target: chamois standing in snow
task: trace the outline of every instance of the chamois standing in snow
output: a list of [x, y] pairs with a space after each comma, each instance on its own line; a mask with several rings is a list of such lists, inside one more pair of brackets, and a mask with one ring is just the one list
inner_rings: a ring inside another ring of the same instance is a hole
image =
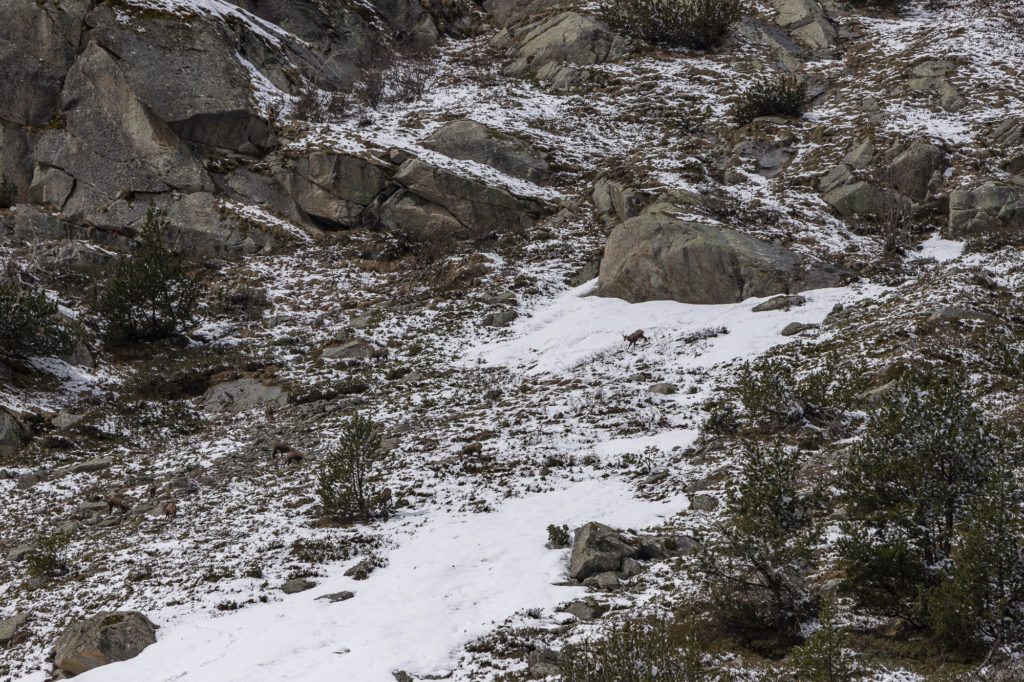
[[107, 509], [108, 513], [112, 513], [115, 509], [119, 509], [123, 512], [127, 512], [129, 509], [128, 503], [125, 498], [119, 495], [104, 495], [103, 500], [107, 505]]
[[623, 336], [624, 340], [628, 342], [630, 348], [636, 343], [642, 340], [646, 341], [647, 339], [643, 330], [638, 330], [628, 335]]

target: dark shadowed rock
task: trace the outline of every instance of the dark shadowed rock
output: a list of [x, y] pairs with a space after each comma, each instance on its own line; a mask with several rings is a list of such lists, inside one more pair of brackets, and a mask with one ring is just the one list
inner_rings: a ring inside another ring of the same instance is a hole
[[672, 300], [689, 303], [732, 303], [751, 297], [760, 297], [820, 287], [839, 285], [849, 274], [821, 262], [805, 264], [800, 256], [782, 247], [727, 229], [675, 217], [673, 205], [660, 203], [616, 227], [609, 237], [600, 269], [598, 295], [633, 301]]
[[89, 619], [72, 624], [58, 639], [55, 646], [55, 665], [64, 672], [76, 675], [106, 664], [133, 658], [156, 641], [155, 625], [141, 613], [131, 611], [127, 612], [103, 612]]
[[281, 585], [281, 590], [286, 594], [293, 594], [305, 591], [313, 588], [316, 586], [316, 582], [303, 578], [296, 578], [287, 581]]
[[19, 450], [24, 444], [27, 434], [25, 429], [17, 418], [5, 409], [0, 408], [0, 457], [10, 456]]
[[554, 7], [565, 4], [565, 0], [484, 0], [483, 5], [498, 26], [505, 26], [537, 14]]

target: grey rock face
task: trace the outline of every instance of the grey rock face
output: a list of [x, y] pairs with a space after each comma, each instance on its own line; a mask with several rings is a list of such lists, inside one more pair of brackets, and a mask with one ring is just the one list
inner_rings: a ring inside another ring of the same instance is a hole
[[592, 65], [621, 59], [628, 52], [629, 44], [625, 39], [611, 31], [595, 18], [574, 12], [565, 12], [543, 21], [518, 38], [515, 50], [516, 60], [505, 69], [506, 74], [516, 76], [535, 75], [539, 80], [550, 83], [553, 89], [567, 89], [579, 84], [586, 78], [576, 67]]
[[342, 344], [329, 346], [323, 349], [321, 353], [321, 357], [329, 359], [364, 358], [372, 356], [376, 349], [370, 342], [362, 339], [352, 339]]
[[564, 0], [485, 0], [482, 4], [497, 25], [503, 27], [560, 5], [565, 4]]
[[650, 392], [663, 395], [675, 394], [678, 389], [676, 385], [671, 383], [659, 383], [649, 386], [648, 391]]
[[944, 166], [944, 152], [939, 148], [922, 140], [914, 140], [909, 148], [899, 155], [890, 166], [891, 179], [895, 188], [916, 202], [925, 201], [933, 184], [941, 183], [941, 177]]
[[885, 196], [882, 191], [865, 181], [860, 181], [841, 186], [824, 193], [822, 198], [835, 209], [841, 216], [848, 217], [854, 215], [880, 215], [885, 205]]
[[818, 325], [809, 323], [791, 322], [782, 329], [780, 333], [783, 336], [793, 336], [809, 330], [817, 328]]
[[281, 405], [287, 404], [288, 393], [279, 386], [265, 385], [255, 379], [249, 378], [242, 378], [236, 380], [228, 381], [214, 386], [207, 391], [204, 398], [204, 408], [210, 412], [236, 412], [252, 409], [270, 403]]
[[607, 220], [624, 221], [639, 214], [641, 209], [642, 197], [639, 192], [617, 181], [606, 178], [601, 178], [596, 181], [591, 195], [596, 210]]
[[619, 532], [603, 524], [592, 522], [586, 524], [575, 531], [574, 541], [569, 564], [569, 576], [576, 580], [583, 580], [602, 573], [619, 571], [623, 558], [637, 556], [637, 549], [623, 540]]
[[707, 494], [696, 494], [691, 499], [691, 509], [698, 511], [714, 511], [719, 505], [719, 500], [714, 496]]
[[64, 672], [76, 675], [106, 664], [133, 658], [156, 641], [155, 627], [146, 616], [138, 612], [102, 612], [87, 620], [74, 623], [58, 638], [55, 647], [55, 665]]
[[[407, 230], [427, 239], [442, 237], [461, 239], [477, 238], [492, 232], [500, 233], [527, 229], [545, 211], [544, 206], [536, 200], [517, 197], [505, 190], [487, 185], [479, 181], [464, 177], [417, 159], [411, 159], [402, 164], [394, 180], [407, 191], [391, 197], [380, 210], [382, 222], [389, 227]], [[448, 230], [446, 235], [438, 234]]]
[[997, 184], [992, 182], [973, 190], [960, 190], [951, 192], [949, 200], [949, 218], [947, 236], [958, 237], [978, 232], [1006, 227], [1024, 221], [1024, 188]]
[[796, 40], [815, 50], [820, 50], [834, 45], [838, 34], [833, 23], [824, 12], [817, 0], [771, 0], [771, 4], [777, 12], [775, 22], [790, 33]]
[[290, 190], [296, 204], [317, 223], [329, 227], [355, 227], [361, 222], [365, 209], [384, 189], [387, 183], [387, 176], [380, 166], [358, 156], [315, 152], [294, 162], [291, 174], [284, 176], [284, 183]]
[[498, 132], [478, 122], [465, 119], [448, 123], [433, 133], [423, 142], [423, 146], [455, 159], [470, 160], [490, 166], [509, 175], [537, 183], [545, 183], [550, 177], [547, 163], [541, 154], [525, 142], [515, 137]]
[[13, 640], [29, 621], [31, 614], [27, 612], [23, 612], [15, 615], [0, 622], [0, 646], [5, 646]]
[[19, 450], [24, 444], [25, 439], [27, 435], [24, 428], [18, 419], [8, 411], [0, 408], [0, 456], [10, 456]]
[[22, 562], [35, 547], [31, 544], [24, 544], [15, 547], [8, 552], [7, 557], [8, 561], [15, 562]]
[[633, 301], [672, 300], [689, 303], [732, 303], [754, 296], [764, 296], [840, 284], [846, 273], [826, 264], [814, 262], [805, 267], [800, 256], [784, 248], [726, 229], [673, 217], [671, 204], [656, 204], [637, 217], [626, 221], [614, 230], [609, 237], [600, 269], [598, 295]]

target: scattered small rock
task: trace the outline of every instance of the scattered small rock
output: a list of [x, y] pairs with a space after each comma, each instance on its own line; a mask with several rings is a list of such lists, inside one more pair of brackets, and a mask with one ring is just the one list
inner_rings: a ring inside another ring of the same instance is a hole
[[607, 571], [589, 577], [583, 581], [583, 586], [603, 590], [612, 590], [617, 589], [620, 585], [620, 581], [616, 572], [611, 571]]
[[594, 598], [586, 598], [571, 602], [559, 610], [563, 612], [571, 614], [581, 621], [590, 621], [599, 618], [608, 611], [608, 607], [599, 603]]
[[534, 676], [546, 676], [559, 674], [562, 657], [561, 653], [547, 648], [540, 648], [529, 652], [527, 656], [527, 663], [530, 674]]
[[355, 580], [366, 580], [376, 567], [373, 561], [369, 559], [364, 559], [344, 572], [344, 576], [353, 578]]
[[671, 383], [664, 382], [655, 384], [649, 387], [648, 391], [653, 393], [665, 395], [675, 394], [678, 390], [676, 385]]
[[753, 308], [753, 312], [762, 312], [780, 310], [802, 306], [806, 303], [806, 299], [802, 296], [796, 295], [780, 295], [772, 298], [757, 305]]
[[341, 591], [339, 592], [326, 594], [316, 598], [318, 600], [327, 600], [331, 603], [345, 601], [354, 597], [356, 595], [351, 591]]
[[817, 328], [818, 324], [808, 323], [791, 322], [781, 330], [780, 334], [784, 336], [792, 336], [800, 333], [806, 331]]
[[707, 494], [697, 494], [692, 497], [690, 501], [690, 508], [696, 511], [714, 511], [719, 505], [719, 501], [717, 497]]
[[317, 585], [315, 582], [305, 578], [295, 578], [285, 582], [280, 589], [286, 594], [293, 594], [305, 591], [313, 588]]

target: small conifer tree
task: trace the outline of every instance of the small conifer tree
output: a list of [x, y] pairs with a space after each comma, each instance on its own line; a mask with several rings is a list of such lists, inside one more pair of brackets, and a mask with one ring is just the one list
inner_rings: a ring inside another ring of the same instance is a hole
[[317, 472], [317, 491], [325, 514], [339, 521], [370, 518], [381, 500], [380, 494], [381, 466], [389, 460], [389, 454], [381, 446], [381, 440], [377, 425], [370, 419], [356, 414], [343, 427], [337, 448], [325, 458]]
[[807, 682], [847, 682], [853, 679], [855, 673], [852, 656], [844, 650], [848, 630], [836, 623], [834, 599], [826, 598], [823, 602], [818, 615], [819, 627], [807, 640], [804, 644], [793, 650], [793, 662], [799, 680]]

